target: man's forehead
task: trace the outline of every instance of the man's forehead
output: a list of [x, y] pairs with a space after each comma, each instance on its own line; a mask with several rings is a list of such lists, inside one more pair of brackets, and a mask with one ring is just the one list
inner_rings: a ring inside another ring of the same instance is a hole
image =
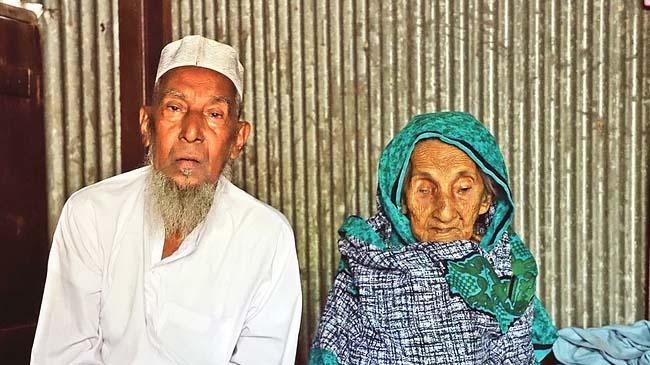
[[161, 94], [164, 96], [168, 96], [175, 97], [179, 98], [184, 99], [186, 98], [185, 94], [177, 90], [173, 89], [164, 89], [166, 90], [162, 90]]
[[[168, 97], [185, 100], [189, 97], [186, 94], [179, 90], [172, 88], [169, 88], [162, 90], [161, 94], [163, 98]], [[210, 101], [213, 103], [224, 103], [229, 105], [235, 103], [235, 98], [231, 96], [223, 95], [213, 95]]]

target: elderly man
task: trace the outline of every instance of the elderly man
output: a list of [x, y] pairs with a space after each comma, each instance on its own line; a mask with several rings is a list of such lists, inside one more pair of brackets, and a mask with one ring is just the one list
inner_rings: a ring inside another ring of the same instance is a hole
[[140, 122], [143, 141], [148, 148], [149, 166], [119, 175], [85, 188], [72, 195], [64, 207], [53, 239], [43, 300], [32, 353], [32, 364], [293, 364], [301, 312], [301, 292], [293, 232], [283, 215], [234, 186], [225, 176], [229, 162], [236, 159], [245, 145], [251, 128], [250, 123], [238, 120], [241, 111], [243, 69], [234, 48], [196, 35], [168, 44], [162, 51], [156, 79], [153, 104], [140, 109]]
[[351, 216], [341, 227], [339, 245], [342, 261], [317, 332], [310, 357], [311, 365], [405, 365], [438, 364], [443, 365], [532, 364], [546, 355], [555, 338], [555, 330], [539, 300], [535, 296], [536, 265], [532, 255], [511, 227], [514, 208], [504, 161], [495, 139], [484, 126], [469, 114], [456, 112], [417, 115], [391, 141], [381, 155], [378, 176], [378, 212], [367, 220]]

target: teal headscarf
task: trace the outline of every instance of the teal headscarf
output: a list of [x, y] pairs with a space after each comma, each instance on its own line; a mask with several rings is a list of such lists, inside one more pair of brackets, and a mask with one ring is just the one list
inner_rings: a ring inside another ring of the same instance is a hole
[[534, 317], [532, 338], [538, 360], [547, 355], [557, 336], [557, 332], [541, 302], [535, 295], [538, 270], [532, 254], [512, 228], [515, 207], [508, 181], [508, 175], [502, 154], [495, 139], [487, 129], [471, 115], [463, 112], [442, 112], [415, 116], [393, 139], [384, 150], [379, 161], [378, 184], [378, 204], [393, 226], [388, 240], [382, 239], [366, 221], [359, 217], [349, 217], [340, 230], [341, 236], [350, 236], [374, 245], [382, 250], [393, 251], [417, 242], [412, 232], [409, 219], [402, 211], [402, 192], [411, 155], [416, 144], [423, 139], [437, 138], [464, 151], [476, 164], [479, 169], [493, 181], [501, 193], [493, 204], [494, 212], [479, 245], [489, 253], [499, 241], [507, 237], [511, 248], [511, 261], [512, 277], [499, 277], [492, 266], [485, 257], [478, 253], [448, 263], [448, 271], [446, 278], [452, 293], [460, 295], [470, 307], [493, 315], [504, 333], [514, 321], [518, 319], [532, 302], [534, 306]]

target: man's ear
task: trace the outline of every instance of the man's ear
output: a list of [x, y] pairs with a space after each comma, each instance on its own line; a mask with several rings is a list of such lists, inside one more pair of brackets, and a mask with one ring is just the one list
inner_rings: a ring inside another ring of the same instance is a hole
[[246, 121], [239, 121], [238, 123], [235, 142], [231, 148], [230, 155], [230, 159], [234, 160], [239, 156], [242, 150], [245, 146], [251, 131], [251, 124]]
[[141, 138], [144, 147], [149, 147], [150, 143], [150, 139], [151, 125], [150, 127], [151, 120], [149, 116], [150, 107], [146, 106], [141, 106], [139, 113], [139, 118]]
[[484, 214], [488, 211], [493, 199], [492, 194], [487, 191], [485, 191], [480, 205], [478, 214], [480, 215]]

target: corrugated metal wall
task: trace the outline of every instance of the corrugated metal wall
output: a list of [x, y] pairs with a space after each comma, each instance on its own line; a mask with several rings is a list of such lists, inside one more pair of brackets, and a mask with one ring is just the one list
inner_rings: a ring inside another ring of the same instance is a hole
[[173, 39], [189, 34], [203, 34], [232, 44], [241, 51], [246, 68], [245, 117], [254, 121], [254, 135], [236, 176], [240, 186], [282, 210], [292, 222], [297, 236], [304, 293], [304, 312], [300, 352], [303, 360], [337, 265], [336, 228], [347, 214], [367, 215], [374, 210], [375, 171], [380, 150], [413, 113], [454, 109], [468, 110], [485, 122], [498, 138], [507, 159], [518, 209], [516, 227], [537, 256], [541, 271], [538, 289], [558, 326], [627, 323], [645, 316], [646, 251], [649, 167], [650, 74], [650, 11], [641, 10], [641, 1], [517, 1], [423, 0], [382, 2], [369, 0], [301, 1], [251, 1], [173, 0]]
[[[244, 116], [252, 120], [255, 128], [248, 150], [236, 169], [236, 180], [243, 188], [282, 210], [292, 222], [297, 236], [304, 293], [304, 313], [298, 360], [303, 360], [337, 265], [336, 228], [347, 214], [369, 215], [374, 209], [375, 171], [380, 150], [413, 113], [463, 108], [477, 115], [496, 135], [506, 156], [518, 205], [517, 228], [536, 254], [541, 268], [539, 292], [559, 326], [631, 322], [645, 316], [648, 219], [650, 98], [650, 11], [641, 10], [640, 1], [518, 1], [422, 0], [382, 2], [369, 0], [295, 1], [256, 1], [176, 0], [172, 2], [173, 38], [188, 34], [202, 34], [233, 44], [241, 53], [247, 71]], [[119, 62], [116, 1], [44, 0], [45, 14], [40, 18], [44, 51], [50, 226], [55, 224], [63, 202], [75, 189], [119, 172]]]
[[44, 12], [39, 21], [43, 49], [45, 118], [48, 187], [49, 227], [52, 234], [63, 205], [68, 196], [78, 189], [119, 172], [120, 167], [119, 62], [118, 37], [117, 0], [43, 0]]

